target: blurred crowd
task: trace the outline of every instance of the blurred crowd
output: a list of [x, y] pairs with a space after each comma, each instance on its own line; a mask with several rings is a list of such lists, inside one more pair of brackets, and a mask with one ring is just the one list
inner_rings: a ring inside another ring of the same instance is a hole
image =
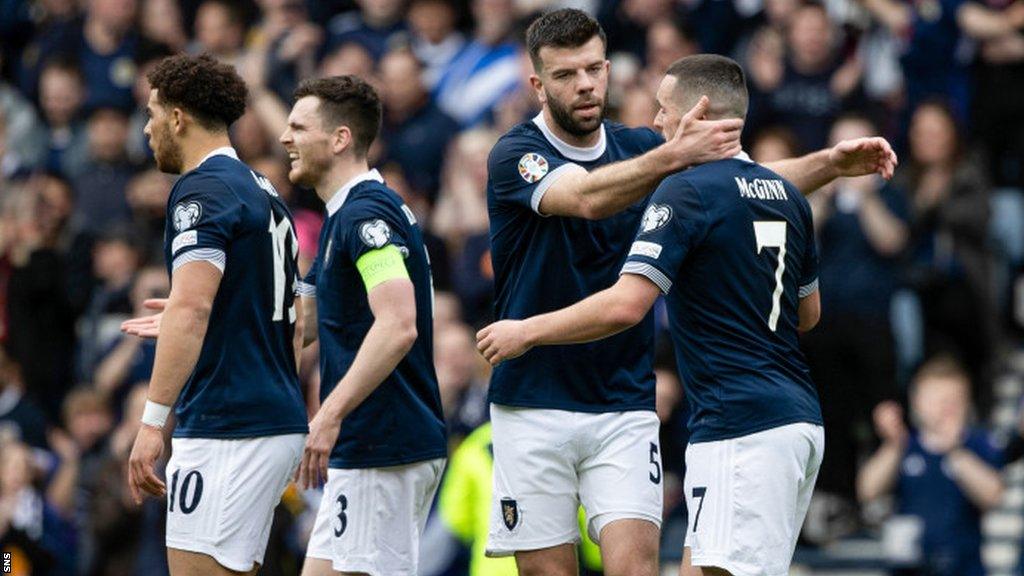
[[[144, 300], [167, 295], [169, 286], [161, 248], [166, 202], [174, 178], [157, 171], [144, 136], [147, 69], [167, 54], [207, 52], [236, 66], [250, 87], [250, 109], [232, 128], [232, 140], [242, 159], [267, 176], [294, 210], [303, 272], [313, 261], [323, 208], [313, 192], [289, 185], [284, 151], [278, 144], [296, 83], [312, 76], [356, 74], [372, 82], [384, 100], [384, 124], [370, 160], [413, 209], [424, 230], [436, 284], [435, 357], [452, 444], [449, 472], [423, 542], [424, 574], [514, 574], [512, 563], [483, 559], [490, 490], [487, 365], [475, 352], [474, 331], [491, 319], [492, 282], [485, 189], [487, 154], [501, 133], [538, 113], [521, 36], [531, 17], [546, 9], [571, 5], [597, 15], [607, 32], [611, 72], [607, 116], [630, 126], [650, 126], [658, 108], [652, 95], [666, 68], [679, 57], [701, 52], [725, 53], [743, 63], [752, 100], [743, 142], [755, 160], [768, 161], [810, 152], [847, 138], [883, 134], [898, 148], [902, 164], [891, 183], [871, 176], [838, 181], [811, 196], [821, 255], [822, 322], [803, 343], [824, 407], [828, 449], [804, 539], [813, 546], [878, 526], [892, 509], [888, 532], [914, 536], [917, 548], [896, 553], [904, 574], [980, 575], [980, 512], [998, 503], [1001, 467], [1024, 452], [1018, 433], [1007, 447], [994, 443], [984, 425], [993, 403], [992, 383], [1015, 345], [1024, 303], [1015, 299], [1024, 246], [1024, 0], [364, 0], [0, 0], [0, 545], [26, 574], [147, 575], [164, 573], [163, 505], [153, 499], [139, 509], [127, 497], [124, 468], [139, 420], [156, 347], [118, 332], [122, 320], [145, 313]], [[667, 347], [658, 353], [658, 403], [666, 477], [666, 528], [686, 515], [681, 503], [686, 398]], [[318, 495], [290, 489], [278, 510], [264, 574], [296, 574]], [[600, 573], [599, 555], [584, 542], [580, 561], [587, 572]], [[302, 377], [312, 394], [319, 388], [314, 368]], [[936, 497], [954, 511], [936, 515]], [[680, 541], [665, 543], [666, 553], [679, 554]], [[316, 367], [314, 347], [303, 367]]]

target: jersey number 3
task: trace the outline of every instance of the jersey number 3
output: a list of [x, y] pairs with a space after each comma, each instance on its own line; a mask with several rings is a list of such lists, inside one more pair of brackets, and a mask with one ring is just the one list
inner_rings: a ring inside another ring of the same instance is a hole
[[758, 255], [765, 248], [778, 248], [777, 265], [775, 271], [775, 286], [772, 296], [772, 307], [768, 319], [768, 327], [775, 333], [780, 312], [780, 303], [784, 288], [783, 279], [785, 268], [787, 225], [785, 221], [755, 221], [753, 223]]
[[[294, 274], [289, 278], [289, 268], [286, 260], [287, 256], [288, 240], [291, 239], [291, 253], [290, 257], [293, 261], [298, 256], [298, 244], [290, 220], [283, 216], [280, 222], [276, 222], [273, 212], [271, 212], [268, 232], [272, 235], [272, 243], [274, 278], [274, 301], [273, 322], [284, 320], [284, 308], [286, 304], [286, 295], [294, 290]], [[296, 314], [294, 304], [289, 310], [289, 322], [294, 322]]]

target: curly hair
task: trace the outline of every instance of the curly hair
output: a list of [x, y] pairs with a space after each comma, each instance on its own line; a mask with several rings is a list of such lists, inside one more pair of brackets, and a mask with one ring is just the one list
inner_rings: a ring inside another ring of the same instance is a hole
[[601, 39], [602, 44], [607, 45], [606, 35], [600, 24], [594, 19], [581, 10], [570, 8], [556, 10], [546, 13], [539, 17], [530, 24], [526, 32], [526, 42], [529, 54], [535, 70], [540, 71], [542, 67], [542, 62], [540, 58], [540, 51], [543, 47], [568, 48], [579, 48], [596, 36]]
[[198, 56], [179, 54], [164, 59], [146, 75], [151, 87], [156, 89], [159, 101], [165, 105], [177, 106], [193, 115], [203, 127], [213, 130], [224, 130], [244, 114], [248, 95], [248, 87], [232, 66], [221, 63], [210, 55], [205, 53]]
[[380, 129], [382, 114], [382, 105], [379, 97], [373, 87], [355, 75], [339, 76], [304, 80], [293, 93], [296, 101], [309, 95], [320, 99], [318, 111], [327, 132], [343, 125], [349, 127], [353, 137], [353, 149], [357, 156], [364, 158]]

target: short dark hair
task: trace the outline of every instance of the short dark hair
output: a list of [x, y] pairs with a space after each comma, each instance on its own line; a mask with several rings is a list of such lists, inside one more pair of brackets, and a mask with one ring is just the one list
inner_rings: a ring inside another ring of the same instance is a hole
[[577, 9], [567, 8], [552, 11], [542, 15], [533, 21], [526, 30], [526, 42], [529, 54], [535, 70], [539, 71], [542, 67], [542, 62], [540, 58], [540, 50], [547, 46], [561, 48], [577, 48], [585, 44], [596, 36], [600, 38], [603, 44], [607, 46], [606, 34], [600, 24], [586, 13]]
[[343, 125], [348, 126], [353, 136], [353, 149], [357, 156], [364, 157], [379, 133], [382, 115], [382, 104], [377, 92], [365, 81], [354, 75], [339, 76], [304, 80], [293, 93], [296, 101], [309, 95], [320, 99], [318, 110], [326, 128], [330, 130]]
[[147, 74], [150, 86], [158, 91], [158, 99], [162, 104], [180, 107], [195, 117], [203, 127], [213, 130], [225, 130], [245, 113], [248, 90], [245, 83], [232, 66], [221, 63], [212, 56], [204, 53], [198, 56], [180, 54], [166, 58]]
[[684, 101], [695, 100], [706, 94], [710, 99], [709, 116], [718, 118], [723, 117], [745, 118], [749, 99], [743, 70], [737, 62], [727, 57], [711, 54], [701, 54], [685, 57], [675, 62], [669, 68], [666, 74], [677, 78], [675, 93]]

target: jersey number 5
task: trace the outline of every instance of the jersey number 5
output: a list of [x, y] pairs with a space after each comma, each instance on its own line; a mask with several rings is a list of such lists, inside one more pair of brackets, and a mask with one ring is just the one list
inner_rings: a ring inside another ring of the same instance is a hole
[[780, 301], [784, 289], [783, 280], [785, 265], [787, 226], [786, 221], [755, 221], [753, 223], [758, 255], [765, 248], [779, 248], [775, 275], [775, 286], [772, 296], [772, 307], [768, 319], [768, 327], [775, 333], [780, 312]]
[[[275, 222], [275, 213], [271, 212], [268, 232], [271, 234], [272, 240], [273, 265], [274, 273], [274, 304], [273, 321], [282, 321], [284, 317], [284, 312], [286, 293], [294, 291], [294, 274], [289, 278], [286, 256], [289, 238], [291, 242], [291, 260], [297, 259], [298, 251], [298, 244], [290, 220], [283, 216], [280, 222]], [[296, 314], [294, 304], [289, 310], [289, 322], [294, 322]]]

